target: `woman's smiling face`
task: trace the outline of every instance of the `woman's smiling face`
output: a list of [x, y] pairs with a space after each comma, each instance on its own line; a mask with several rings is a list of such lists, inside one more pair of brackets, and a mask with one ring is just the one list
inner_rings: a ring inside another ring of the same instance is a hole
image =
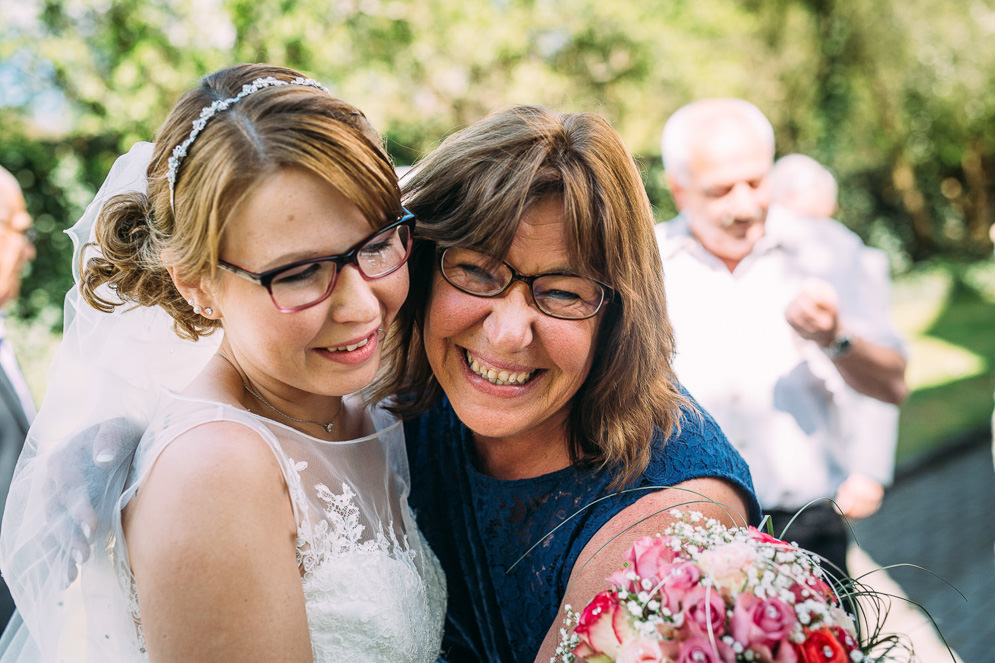
[[[294, 401], [299, 392], [341, 396], [361, 389], [371, 382], [380, 364], [378, 329], [389, 327], [408, 291], [408, 275], [406, 265], [384, 277], [366, 281], [353, 264], [341, 268], [329, 297], [310, 307], [292, 312], [279, 312], [264, 287], [223, 270], [212, 304], [224, 321], [225, 342], [252, 380], [280, 398]], [[301, 260], [343, 253], [375, 231], [359, 209], [331, 185], [305, 170], [287, 168], [269, 177], [233, 216], [221, 248], [221, 258], [256, 273]]]
[[[491, 299], [467, 294], [447, 283], [437, 271], [434, 277], [424, 328], [424, 344], [432, 370], [460, 419], [474, 432], [476, 439], [497, 438], [531, 439], [566, 447], [566, 419], [572, 399], [589, 374], [600, 315], [582, 320], [558, 320], [537, 310], [527, 285], [516, 281], [502, 294]], [[550, 196], [531, 206], [524, 214], [508, 253], [502, 258], [524, 276], [552, 272], [576, 272], [576, 266], [569, 264], [561, 196]]]

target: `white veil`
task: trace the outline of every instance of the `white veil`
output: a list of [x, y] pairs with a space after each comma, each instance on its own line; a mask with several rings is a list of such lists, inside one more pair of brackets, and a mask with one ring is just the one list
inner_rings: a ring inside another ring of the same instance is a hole
[[[123, 306], [104, 314], [87, 305], [76, 286], [66, 294], [64, 337], [49, 372], [46, 396], [30, 430], [11, 485], [0, 532], [0, 567], [19, 610], [0, 641], [0, 661], [124, 661], [134, 641], [135, 628], [129, 617], [127, 588], [121, 588], [112, 558], [111, 525], [138, 440], [145, 429], [162, 387], [179, 391], [194, 378], [218, 347], [220, 332], [195, 342], [180, 339], [173, 330], [173, 319], [159, 307]], [[92, 242], [95, 221], [104, 202], [113, 195], [146, 189], [146, 171], [152, 155], [152, 143], [139, 143], [116, 161], [106, 180], [78, 223], [67, 232], [74, 239], [73, 276], [78, 287], [81, 265], [98, 251]], [[115, 302], [113, 291], [102, 295]]]

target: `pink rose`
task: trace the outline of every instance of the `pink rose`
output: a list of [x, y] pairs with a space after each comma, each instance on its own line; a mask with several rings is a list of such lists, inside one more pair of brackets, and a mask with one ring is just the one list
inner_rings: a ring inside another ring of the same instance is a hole
[[737, 599], [731, 622], [732, 634], [737, 641], [748, 647], [755, 644], [770, 646], [787, 637], [796, 621], [793, 609], [783, 601], [775, 597], [760, 599], [753, 594], [743, 593]]
[[714, 588], [710, 589], [698, 585], [683, 598], [683, 610], [685, 623], [690, 625], [703, 635], [707, 635], [710, 629], [713, 636], [718, 637], [726, 633], [726, 607], [722, 597]]
[[627, 569], [623, 569], [616, 571], [606, 578], [606, 581], [611, 585], [627, 592], [637, 592], [639, 589], [634, 582], [627, 577], [630, 571]]
[[618, 603], [612, 591], [607, 590], [598, 594], [584, 609], [574, 630], [581, 640], [574, 652], [577, 656], [589, 659], [597, 655], [604, 655], [614, 661], [617, 657], [621, 642], [632, 634], [632, 629], [628, 622], [628, 618], [624, 610]]
[[800, 658], [798, 646], [787, 640], [783, 640], [776, 647], [776, 654], [774, 658], [774, 663], [802, 663], [803, 659]]
[[672, 663], [673, 658], [667, 653], [668, 649], [673, 649], [673, 643], [666, 643], [669, 648], [655, 638], [635, 637], [628, 640], [622, 644], [617, 663]]
[[669, 538], [658, 536], [645, 536], [635, 541], [632, 546], [625, 554], [625, 559], [633, 564], [633, 569], [640, 577], [649, 579], [658, 578], [662, 568], [674, 561], [674, 553], [668, 546]]
[[698, 586], [701, 575], [699, 567], [694, 562], [679, 562], [670, 566], [666, 575], [660, 578], [665, 581], [661, 589], [661, 603], [675, 613], [681, 611], [687, 593]]
[[574, 648], [573, 653], [577, 660], [583, 661], [586, 663], [612, 663], [615, 659], [605, 654], [597, 652], [585, 642], [581, 642], [578, 646]]
[[731, 542], [705, 551], [698, 557], [698, 563], [704, 574], [709, 576], [721, 587], [729, 588], [740, 587], [746, 582], [748, 569], [752, 566], [757, 557], [757, 550], [750, 544], [743, 542]]
[[595, 596], [582, 611], [577, 625], [574, 630], [581, 640], [578, 650], [583, 647], [592, 654], [606, 654], [614, 659], [617, 654], [620, 642], [616, 636], [613, 625], [614, 615], [619, 607], [612, 592], [606, 590]]
[[705, 637], [696, 636], [681, 642], [679, 652], [676, 663], [734, 663], [735, 655], [731, 648], [717, 639], [715, 645]]

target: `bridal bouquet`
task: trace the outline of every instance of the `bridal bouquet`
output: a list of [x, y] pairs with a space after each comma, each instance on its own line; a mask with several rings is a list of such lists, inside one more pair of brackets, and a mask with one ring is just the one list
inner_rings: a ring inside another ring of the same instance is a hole
[[854, 621], [839, 605], [839, 600], [823, 576], [817, 561], [808, 553], [751, 527], [730, 529], [697, 513], [672, 513], [679, 520], [660, 535], [639, 539], [625, 555], [625, 566], [608, 578], [611, 588], [598, 594], [579, 614], [566, 605], [566, 617], [554, 663], [652, 662], [669, 663], [858, 663], [871, 660], [858, 643]]

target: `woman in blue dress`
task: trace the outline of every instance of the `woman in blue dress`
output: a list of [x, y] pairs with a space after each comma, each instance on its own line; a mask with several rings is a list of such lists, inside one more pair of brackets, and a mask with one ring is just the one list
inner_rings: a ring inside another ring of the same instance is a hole
[[636, 166], [619, 136], [603, 118], [593, 114], [563, 114], [536, 107], [519, 107], [490, 116], [453, 135], [420, 163], [404, 186], [406, 205], [420, 220], [411, 261], [411, 290], [400, 315], [402, 364], [381, 387], [381, 395], [403, 394], [397, 410], [408, 419], [406, 434], [413, 482], [411, 498], [420, 526], [447, 572], [449, 599], [444, 654], [448, 661], [548, 661], [557, 642], [564, 604], [580, 607], [607, 586], [604, 579], [621, 564], [622, 554], [637, 537], [664, 530], [675, 506], [694, 509], [732, 526], [758, 522], [759, 512], [748, 468], [712, 420], [679, 385], [672, 370], [673, 338], [666, 311], [662, 267], [653, 232], [651, 209]]

